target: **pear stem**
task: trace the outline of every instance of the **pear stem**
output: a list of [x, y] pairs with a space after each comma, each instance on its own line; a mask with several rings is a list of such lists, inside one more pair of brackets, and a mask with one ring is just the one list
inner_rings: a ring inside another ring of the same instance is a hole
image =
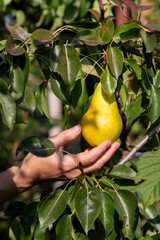
[[160, 124], [159, 124], [149, 132], [139, 143], [135, 145], [131, 151], [127, 154], [127, 156], [122, 159], [117, 165], [123, 165], [129, 161], [134, 157], [138, 150], [140, 150], [148, 141], [149, 140], [156, 134], [159, 132], [160, 132]]

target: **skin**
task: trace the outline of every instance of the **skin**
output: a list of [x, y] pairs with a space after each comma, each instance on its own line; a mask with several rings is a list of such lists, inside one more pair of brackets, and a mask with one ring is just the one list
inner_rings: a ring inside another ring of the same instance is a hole
[[[1, 204], [17, 195], [22, 192], [27, 190], [35, 185], [48, 181], [65, 180], [74, 178], [81, 174], [81, 171], [77, 167], [80, 161], [82, 165], [84, 173], [88, 173], [99, 169], [109, 160], [114, 153], [119, 147], [119, 143], [117, 142], [111, 143], [111, 140], [106, 140], [97, 146], [93, 148], [89, 148], [85, 151], [72, 156], [68, 154], [63, 155], [62, 151], [57, 151], [51, 156], [44, 158], [40, 158], [33, 155], [29, 153], [19, 164], [15, 165], [8, 169], [0, 173], [0, 204]], [[75, 139], [80, 135], [82, 126], [78, 125], [70, 129], [63, 131], [59, 134], [50, 138], [57, 146], [59, 148], [64, 145]]]

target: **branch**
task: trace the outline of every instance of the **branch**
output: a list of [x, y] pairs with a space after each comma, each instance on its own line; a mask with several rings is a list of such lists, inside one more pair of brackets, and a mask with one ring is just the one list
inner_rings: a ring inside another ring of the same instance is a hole
[[131, 160], [140, 148], [141, 149], [148, 141], [149, 140], [154, 136], [152, 135], [158, 134], [156, 133], [160, 132], [160, 124], [158, 124], [155, 128], [150, 131], [139, 143], [135, 145], [133, 149], [128, 153], [126, 157], [121, 160], [118, 164], [118, 165], [122, 165]]
[[104, 15], [105, 10], [104, 12], [104, 7], [102, 1], [103, 0], [99, 0], [99, 4], [101, 13], [101, 19], [100, 17], [101, 23], [102, 26], [105, 22]]

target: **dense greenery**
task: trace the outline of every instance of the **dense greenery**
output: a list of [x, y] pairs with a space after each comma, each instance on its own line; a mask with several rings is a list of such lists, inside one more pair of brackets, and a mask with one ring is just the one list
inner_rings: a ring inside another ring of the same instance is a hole
[[[2, 0], [0, 4], [1, 13], [0, 22], [3, 32], [0, 37], [0, 87], [1, 139], [11, 136], [15, 140], [25, 138], [20, 147], [34, 153], [36, 140], [40, 146], [38, 154], [42, 156], [47, 156], [57, 150], [55, 145], [45, 139], [37, 138], [42, 134], [34, 130], [20, 137], [17, 128], [29, 129], [35, 121], [37, 126], [37, 116], [42, 115], [46, 122], [45, 129], [53, 124], [48, 112], [47, 93], [49, 83], [54, 94], [62, 101], [64, 108], [64, 122], [57, 123], [66, 126], [73, 124], [69, 113], [74, 112], [79, 122], [87, 108], [97, 83], [101, 81], [104, 90], [109, 95], [116, 92], [117, 100], [123, 120], [124, 127], [120, 139], [121, 147], [103, 169], [85, 177], [83, 175], [65, 184], [39, 201], [33, 201], [28, 204], [24, 201], [16, 201], [11, 203], [5, 211], [10, 220], [10, 239], [107, 239], [111, 240], [118, 239], [159, 239], [160, 219], [158, 208], [155, 203], [160, 201], [160, 184], [159, 180], [160, 168], [159, 128], [160, 112], [160, 30], [158, 22], [159, 16], [157, 11], [157, 18], [145, 25], [141, 22], [140, 13], [146, 8], [136, 7], [132, 1], [124, 1], [130, 9], [131, 15], [127, 18], [128, 22], [115, 27], [114, 9], [115, 5], [123, 8], [121, 0], [104, 1], [100, 11], [99, 5], [100, 1], [85, 1], [81, 0], [69, 1], [44, 1], [26, 0], [25, 4], [21, 1]], [[129, 162], [121, 165], [118, 164], [125, 153], [132, 150], [133, 146], [141, 140], [149, 131], [153, 131], [152, 137]], [[1, 158], [7, 154], [2, 140], [1, 149]], [[38, 68], [38, 80], [32, 81], [32, 74], [36, 73]], [[85, 149], [87, 143], [81, 138], [81, 150]], [[9, 25], [15, 21], [7, 12], [16, 17], [17, 25]], [[29, 138], [32, 133], [37, 134], [36, 138]], [[25, 112], [29, 114], [26, 122], [24, 118]], [[50, 150], [44, 151], [48, 145]]]

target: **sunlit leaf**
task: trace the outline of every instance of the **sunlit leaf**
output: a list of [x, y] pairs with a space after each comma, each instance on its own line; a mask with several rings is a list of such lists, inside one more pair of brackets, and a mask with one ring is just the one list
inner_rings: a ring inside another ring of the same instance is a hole
[[48, 108], [48, 96], [47, 98], [48, 94], [48, 86], [47, 88], [48, 84], [47, 82], [43, 82], [41, 86], [41, 102], [42, 110], [45, 115], [49, 120], [50, 118]]
[[7, 85], [6, 81], [1, 78], [0, 79], [0, 93], [4, 93], [8, 92], [8, 85]]
[[114, 32], [114, 24], [112, 20], [109, 20], [99, 28], [98, 32], [102, 40], [103, 44], [105, 44], [109, 43], [112, 39]]
[[87, 74], [89, 75], [90, 74], [95, 76], [99, 78], [99, 75], [95, 67], [94, 68], [94, 63], [91, 62], [88, 58], [84, 58], [81, 63], [82, 63], [82, 71]]
[[61, 214], [62, 214], [65, 209], [67, 203], [68, 197], [68, 192], [59, 188], [60, 189], [56, 189], [53, 194], [50, 195], [46, 198], [45, 199], [40, 206], [38, 213], [40, 223], [41, 227], [47, 225], [49, 225], [56, 221]]
[[46, 138], [41, 137], [41, 138], [36, 137], [32, 136], [34, 137], [30, 137], [24, 140], [20, 143], [19, 149], [22, 149], [28, 152], [30, 152], [35, 155], [39, 157], [46, 157], [52, 155], [56, 150], [57, 152], [57, 148], [56, 146], [53, 142]]
[[73, 88], [75, 84], [76, 77], [80, 69], [80, 61], [78, 53], [74, 47], [70, 46], [64, 46], [61, 51], [59, 57], [60, 62], [59, 63], [59, 72], [61, 76], [64, 81], [65, 85], [70, 89], [74, 89]]
[[139, 188], [140, 196], [145, 207], [150, 205], [160, 200], [160, 177], [159, 179], [160, 171], [160, 150], [151, 152], [149, 151], [140, 156], [138, 161], [137, 164], [138, 172], [136, 176], [136, 182], [140, 182], [141, 180], [145, 180], [140, 186]]
[[2, 109], [1, 107], [2, 120], [5, 125], [7, 125], [8, 128], [12, 131], [12, 130], [14, 126], [16, 115], [16, 105], [14, 100], [11, 95], [8, 95], [10, 94], [0, 92], [0, 102]]
[[107, 237], [109, 233], [113, 230], [114, 226], [114, 218], [115, 210], [113, 202], [108, 194], [104, 192], [103, 194], [103, 198], [102, 209], [98, 217], [102, 224], [105, 230], [106, 235]]
[[24, 76], [23, 72], [19, 66], [15, 65], [14, 64], [13, 69], [10, 73], [10, 74], [9, 78], [10, 76], [11, 85], [11, 89], [10, 89], [12, 97], [16, 100], [17, 100], [22, 96], [24, 87]]
[[149, 33], [145, 31], [142, 29], [141, 28], [140, 33], [141, 37], [144, 43], [146, 48], [146, 52], [149, 53], [153, 51], [155, 47], [157, 41], [156, 37], [154, 33]]
[[139, 208], [139, 209], [144, 218], [147, 219], [147, 220], [153, 227], [156, 231], [160, 231], [160, 218], [159, 211], [156, 206], [156, 205], [153, 204], [147, 207], [144, 207], [142, 203], [141, 202], [140, 200], [138, 204]]
[[137, 78], [140, 79], [142, 78], [142, 71], [136, 60], [130, 60], [126, 59], [128, 60], [125, 59], [129, 65], [133, 70], [135, 73]]
[[150, 114], [149, 112], [150, 116], [150, 120], [152, 124], [153, 123], [160, 117], [160, 89], [154, 86], [152, 86], [151, 95], [151, 100], [150, 98], [151, 103]]
[[113, 178], [124, 179], [129, 179], [134, 180], [136, 175], [136, 172], [132, 169], [131, 168], [126, 166], [127, 165], [115, 165], [112, 169], [108, 174], [109, 176]]
[[123, 66], [123, 55], [121, 51], [118, 47], [109, 47], [107, 51], [107, 56], [109, 65], [111, 72], [116, 79], [118, 79], [118, 78], [122, 72]]
[[29, 39], [29, 35], [27, 31], [21, 27], [17, 26], [8, 26], [8, 29], [12, 36], [16, 38], [25, 42]]
[[111, 74], [109, 69], [107, 69], [103, 71], [101, 75], [101, 82], [102, 88], [107, 95], [110, 96], [114, 93], [117, 85], [117, 81], [113, 75]]
[[117, 211], [121, 217], [123, 221], [123, 230], [125, 237], [129, 238], [131, 240], [134, 238], [134, 232], [135, 232], [138, 220], [139, 213], [138, 210], [138, 203], [137, 198], [132, 192], [125, 190], [119, 190], [119, 191], [115, 193], [114, 198], [115, 206]]
[[101, 210], [102, 206], [102, 202], [103, 196], [100, 190], [93, 188], [85, 189], [87, 188], [82, 188], [77, 192], [75, 200], [75, 208], [76, 214], [83, 228], [86, 233], [87, 234], [91, 226], [94, 222], [98, 216]]
[[160, 70], [158, 69], [154, 78], [153, 79], [154, 85], [157, 87], [159, 87], [160, 83]]
[[125, 23], [127, 24], [122, 24], [117, 27], [114, 34], [113, 38], [115, 41], [118, 40], [127, 40], [134, 39], [139, 37], [139, 33], [140, 27], [138, 25], [131, 23]]
[[93, 30], [89, 29], [91, 30], [85, 30], [81, 31], [77, 34], [77, 38], [83, 42], [88, 45], [95, 46], [101, 43], [102, 41], [97, 31]]

